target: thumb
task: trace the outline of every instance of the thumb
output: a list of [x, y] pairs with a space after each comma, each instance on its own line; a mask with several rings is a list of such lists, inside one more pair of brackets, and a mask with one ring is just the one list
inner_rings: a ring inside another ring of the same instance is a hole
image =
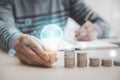
[[45, 50], [45, 46], [40, 39], [34, 36], [32, 36], [35, 40], [35, 42], [36, 40], [39, 46], [40, 44], [40, 48], [41, 46], [43, 50]]

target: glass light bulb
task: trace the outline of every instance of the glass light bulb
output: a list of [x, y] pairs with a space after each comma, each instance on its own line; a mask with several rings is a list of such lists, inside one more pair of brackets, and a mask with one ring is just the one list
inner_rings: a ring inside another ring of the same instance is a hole
[[53, 50], [57, 50], [59, 45], [60, 45], [60, 43], [62, 40], [63, 36], [63, 32], [61, 28], [59, 28], [61, 27], [55, 24], [50, 24], [45, 26], [44, 27], [41, 31], [41, 32], [40, 36], [41, 40], [45, 46], [46, 47], [48, 47]]

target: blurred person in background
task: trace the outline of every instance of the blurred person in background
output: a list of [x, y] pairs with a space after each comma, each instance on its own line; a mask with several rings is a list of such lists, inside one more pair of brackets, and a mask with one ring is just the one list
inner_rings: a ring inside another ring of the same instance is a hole
[[[94, 12], [90, 9], [90, 7], [85, 4], [83, 0], [0, 0], [0, 48], [6, 51], [10, 50], [11, 49], [15, 49], [17, 57], [18, 57], [21, 62], [31, 65], [40, 65], [48, 67], [51, 67], [50, 58], [48, 54], [49, 51], [46, 51], [43, 47], [42, 43], [40, 44], [37, 43], [37, 38], [31, 35], [31, 34], [39, 28], [40, 29], [41, 28], [42, 29], [44, 25], [51, 24], [58, 24], [64, 31], [64, 28], [66, 24], [68, 18], [70, 17], [76, 21], [81, 27], [79, 28], [75, 31], [76, 35], [75, 36], [77, 40], [82, 41], [87, 41], [99, 38], [105, 38], [109, 37], [107, 35], [109, 32], [109, 27], [107, 23], [100, 17]], [[55, 55], [55, 53], [51, 51], [52, 54]], [[87, 19], [87, 20], [84, 19], [88, 18]]]

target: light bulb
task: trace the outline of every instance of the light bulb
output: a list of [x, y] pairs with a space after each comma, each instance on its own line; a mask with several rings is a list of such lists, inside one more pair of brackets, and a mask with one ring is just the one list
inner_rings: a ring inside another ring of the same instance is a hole
[[41, 31], [40, 37], [42, 42], [43, 42], [43, 43], [45, 47], [49, 47], [51, 49], [56, 51], [57, 50], [59, 46], [61, 41], [62, 41], [63, 36], [63, 32], [61, 28], [59, 28], [61, 27], [55, 24], [50, 24], [45, 26], [44, 27]]

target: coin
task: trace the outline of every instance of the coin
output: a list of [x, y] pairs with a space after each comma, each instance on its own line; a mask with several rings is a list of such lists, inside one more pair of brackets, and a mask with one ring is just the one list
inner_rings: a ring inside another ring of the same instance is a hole
[[100, 60], [102, 61], [101, 65], [107, 67], [111, 67], [112, 65], [112, 60], [110, 59], [104, 59]]
[[100, 63], [100, 59], [98, 58], [89, 58], [90, 62], [89, 65], [92, 67], [99, 67]]
[[75, 66], [75, 50], [73, 49], [66, 49], [64, 55], [64, 67], [69, 68], [74, 68]]
[[77, 53], [77, 67], [86, 67], [87, 65], [87, 53]]
[[116, 60], [113, 62], [115, 66], [120, 66], [120, 60]]

